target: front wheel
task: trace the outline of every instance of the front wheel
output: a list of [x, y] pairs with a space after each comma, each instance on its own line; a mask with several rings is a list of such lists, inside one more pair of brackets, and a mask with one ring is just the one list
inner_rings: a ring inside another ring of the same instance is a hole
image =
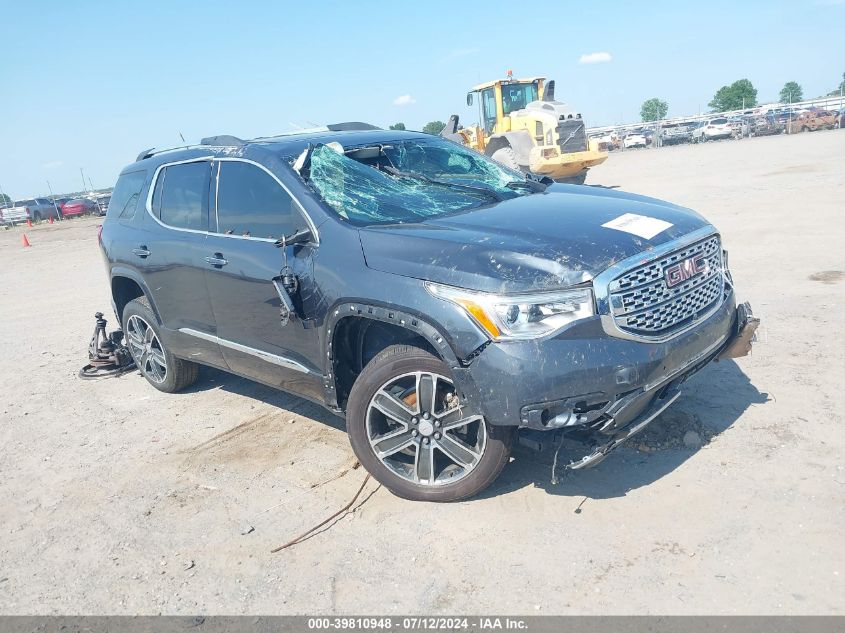
[[456, 501], [478, 494], [496, 479], [508, 460], [514, 436], [514, 428], [489, 425], [482, 416], [468, 410], [456, 390], [447, 364], [423, 349], [406, 345], [393, 345], [380, 352], [363, 370], [354, 385], [348, 401], [346, 419], [351, 445], [358, 459], [372, 476], [397, 496], [410, 500], [433, 501]]
[[493, 152], [490, 157], [493, 160], [503, 165], [516, 171], [520, 171], [520, 169], [515, 152], [510, 145], [499, 149]]

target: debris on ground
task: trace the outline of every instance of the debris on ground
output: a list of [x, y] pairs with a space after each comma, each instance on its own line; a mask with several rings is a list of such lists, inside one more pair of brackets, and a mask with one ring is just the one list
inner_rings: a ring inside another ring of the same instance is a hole
[[647, 427], [628, 443], [628, 447], [643, 452], [650, 453], [665, 450], [696, 450], [709, 443], [716, 432], [703, 425], [698, 415], [687, 412], [679, 407], [667, 409]]

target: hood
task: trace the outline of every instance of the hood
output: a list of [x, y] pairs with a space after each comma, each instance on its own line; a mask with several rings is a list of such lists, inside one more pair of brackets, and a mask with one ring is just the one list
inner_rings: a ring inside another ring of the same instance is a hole
[[[366, 265], [372, 269], [485, 292], [518, 292], [567, 287], [590, 280], [616, 262], [649, 250], [708, 225], [707, 221], [691, 210], [652, 198], [596, 187], [555, 184], [542, 193], [517, 197], [493, 205], [412, 224], [367, 227], [359, 230]], [[667, 222], [672, 225], [649, 238], [601, 226], [626, 214], [634, 214]]]

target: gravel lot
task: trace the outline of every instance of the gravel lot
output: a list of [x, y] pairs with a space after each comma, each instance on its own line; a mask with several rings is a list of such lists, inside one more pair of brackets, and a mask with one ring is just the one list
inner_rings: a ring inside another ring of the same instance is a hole
[[[107, 284], [96, 240], [96, 218], [25, 229], [33, 247], [21, 248], [22, 227], [0, 232], [1, 323], [6, 347], [0, 362], [2, 417], [0, 432], [0, 612], [7, 614], [232, 614], [349, 613], [678, 614], [843, 613], [845, 609], [845, 443], [839, 406], [845, 372], [844, 320], [845, 258], [845, 131], [835, 131], [615, 153], [587, 181], [664, 198], [698, 209], [722, 229], [740, 298], [750, 300], [765, 325], [752, 357], [711, 365], [691, 380], [680, 400], [631, 447], [622, 449], [598, 467], [550, 484], [550, 456], [519, 449], [495, 486], [478, 499], [447, 506], [405, 502], [370, 483], [357, 510], [296, 547], [272, 555], [270, 551], [345, 505], [363, 481], [339, 419], [311, 404], [218, 371], [206, 369], [188, 394], [162, 395], [135, 373], [104, 381], [78, 381], [96, 309], [110, 314]], [[685, 448], [682, 438], [692, 428], [706, 443], [699, 449]]]

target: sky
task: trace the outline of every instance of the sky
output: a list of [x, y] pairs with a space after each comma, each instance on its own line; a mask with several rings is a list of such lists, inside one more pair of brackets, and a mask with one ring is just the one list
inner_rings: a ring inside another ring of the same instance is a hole
[[46, 194], [81, 190], [81, 169], [96, 189], [113, 185], [120, 170], [144, 149], [194, 143], [204, 136], [230, 134], [243, 138], [271, 135], [324, 123], [361, 120], [382, 126], [401, 121], [411, 130], [458, 113], [465, 124], [476, 121], [477, 110], [466, 106], [465, 94], [472, 85], [504, 76], [545, 76], [556, 80], [556, 97], [579, 110], [589, 126], [637, 121], [641, 103], [652, 96], [668, 101], [670, 117], [703, 111], [718, 88], [743, 77], [753, 81], [761, 101], [775, 101], [784, 82], [796, 80], [809, 98], [836, 88], [845, 70], [845, 0], [665, 2], [588, 1], [476, 2], [416, 0], [412, 2], [337, 1], [283, 2], [224, 1], [182, 2], [52, 2], [0, 0], [4, 35], [0, 49], [0, 131], [0, 188], [15, 199]]

